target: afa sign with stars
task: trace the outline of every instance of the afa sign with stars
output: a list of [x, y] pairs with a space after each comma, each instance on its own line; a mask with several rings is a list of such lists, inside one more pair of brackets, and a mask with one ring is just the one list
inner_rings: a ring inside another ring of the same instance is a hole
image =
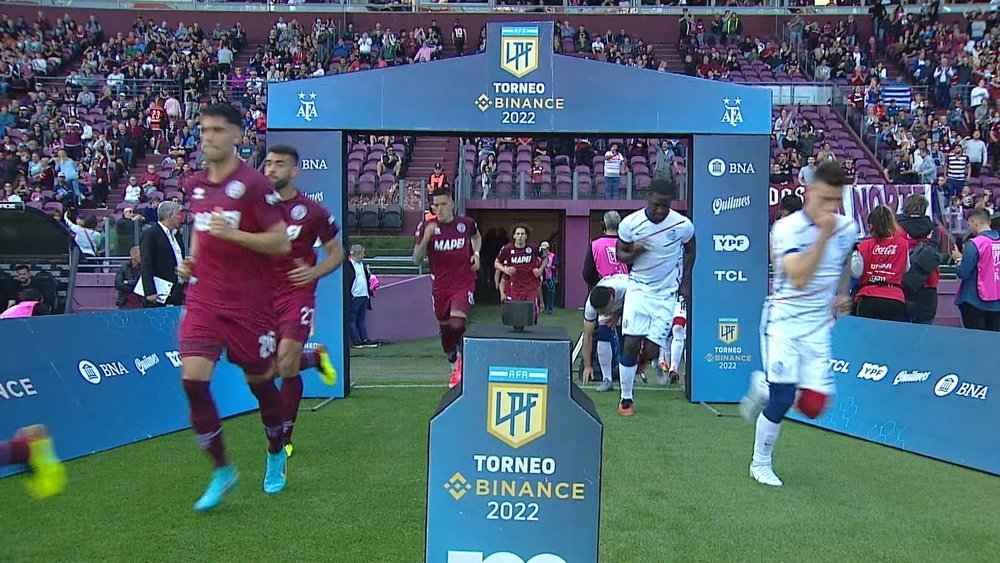
[[[268, 84], [268, 129], [301, 129], [406, 131], [576, 133], [594, 132], [694, 135], [701, 134], [770, 135], [771, 92], [767, 89], [634, 68], [598, 60], [555, 53], [553, 22], [488, 22], [485, 52], [421, 64], [406, 64], [374, 70]], [[609, 96], [614, 98], [614, 111], [608, 111]], [[441, 81], [442, 75], [456, 78]]]
[[427, 496], [426, 561], [443, 563], [467, 561], [471, 554], [511, 553], [525, 562], [544, 554], [543, 561], [583, 563], [597, 562], [601, 483], [601, 456], [603, 427], [588, 397], [570, 381], [570, 362], [572, 343], [563, 327], [533, 327], [520, 334], [496, 325], [473, 325], [467, 333], [464, 348], [463, 385], [447, 393], [430, 424]]

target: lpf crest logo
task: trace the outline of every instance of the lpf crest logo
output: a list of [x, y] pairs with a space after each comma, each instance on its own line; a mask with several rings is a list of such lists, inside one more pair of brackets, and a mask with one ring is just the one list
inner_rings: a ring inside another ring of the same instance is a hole
[[739, 323], [739, 319], [733, 318], [725, 318], [719, 319], [718, 328], [718, 337], [721, 342], [725, 344], [732, 344], [739, 339], [739, 331], [740, 327]]
[[500, 68], [518, 78], [523, 77], [539, 68], [539, 26], [503, 26], [501, 30], [501, 36], [500, 51], [501, 55]]
[[547, 413], [547, 370], [539, 368], [490, 367], [489, 374], [487, 420], [487, 431], [513, 448], [518, 448], [535, 440], [545, 434]]
[[312, 92], [308, 95], [301, 91], [298, 95], [300, 105], [295, 117], [304, 119], [307, 123], [318, 117], [318, 113], [315, 100], [317, 96], [315, 92]]

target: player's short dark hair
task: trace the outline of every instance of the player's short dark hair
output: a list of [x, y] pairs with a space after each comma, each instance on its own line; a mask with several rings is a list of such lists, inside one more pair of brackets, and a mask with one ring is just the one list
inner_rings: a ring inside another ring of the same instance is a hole
[[278, 144], [268, 148], [267, 152], [279, 155], [289, 156], [293, 158], [293, 163], [297, 165], [299, 162], [300, 156], [296, 148], [287, 144]]
[[234, 106], [228, 103], [213, 103], [200, 110], [200, 116], [217, 117], [223, 119], [230, 124], [242, 130], [244, 125], [241, 111]]
[[788, 194], [781, 199], [780, 204], [780, 209], [789, 213], [797, 212], [803, 208], [803, 201], [798, 195], [792, 194]]
[[30, 272], [30, 268], [28, 264], [21, 263], [16, 265], [15, 264], [14, 271], [27, 270]]
[[986, 224], [990, 224], [991, 218], [989, 211], [983, 208], [975, 208], [970, 211], [968, 218], [968, 221], [978, 220], [976, 221]]
[[450, 198], [454, 198], [452, 192], [449, 188], [444, 187], [440, 187], [435, 189], [432, 197], [434, 198], [439, 197], [446, 196]]
[[531, 234], [531, 228], [527, 224], [523, 223], [518, 223], [513, 226], [512, 231], [511, 230], [512, 235], [520, 228], [524, 229], [527, 236], [530, 238]]
[[676, 198], [678, 193], [678, 187], [676, 183], [673, 179], [663, 178], [656, 178], [650, 183], [649, 190], [650, 195], [659, 195], [669, 197], [672, 199]]
[[590, 305], [594, 308], [599, 310], [607, 306], [612, 301], [612, 294], [609, 288], [602, 286], [597, 286], [590, 292], [589, 299]]
[[846, 182], [846, 176], [842, 167], [838, 162], [831, 160], [826, 160], [816, 168], [814, 175], [814, 181], [819, 182], [823, 182], [833, 187], [843, 187]]

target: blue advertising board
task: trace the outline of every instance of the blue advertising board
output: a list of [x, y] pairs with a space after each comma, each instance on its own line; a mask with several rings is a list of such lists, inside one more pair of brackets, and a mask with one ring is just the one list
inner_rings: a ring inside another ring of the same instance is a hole
[[689, 356], [690, 383], [686, 388], [690, 401], [735, 402], [745, 393], [751, 371], [760, 367], [759, 325], [762, 305], [768, 290], [768, 204], [769, 146], [766, 141], [752, 136], [725, 136], [706, 135], [694, 137], [691, 162], [694, 182], [692, 216], [696, 231], [696, 259], [694, 271], [692, 302], [689, 308]]
[[[300, 154], [299, 173], [295, 183], [303, 194], [326, 207], [334, 218], [340, 230], [338, 236], [343, 245], [347, 246], [345, 225], [346, 203], [343, 185], [344, 175], [343, 134], [339, 131], [268, 131], [267, 145], [287, 144], [295, 147]], [[342, 267], [319, 281], [316, 292], [316, 307], [313, 330], [307, 347], [325, 343], [330, 353], [330, 359], [340, 375], [333, 388], [324, 384], [315, 370], [302, 371], [303, 388], [305, 397], [344, 397], [349, 391], [349, 344], [344, 333], [346, 318], [344, 277]], [[322, 260], [326, 253], [321, 246], [317, 246], [318, 259]]]
[[846, 317], [838, 321], [834, 328], [831, 369], [836, 377], [837, 395], [834, 403], [821, 418], [814, 420], [806, 418], [793, 409], [788, 416], [802, 422], [855, 437], [991, 473], [1000, 476], [1000, 449], [997, 445], [997, 430], [1000, 426], [1000, 397], [995, 396], [1000, 380], [996, 365], [997, 334], [990, 332]]
[[472, 325], [465, 338], [463, 362], [463, 385], [449, 391], [430, 423], [425, 562], [434, 563], [482, 563], [487, 562], [582, 563], [597, 562], [598, 552], [603, 427], [589, 398], [570, 379], [571, 340], [563, 327], [535, 326], [520, 334], [496, 325]]
[[[59, 456], [70, 459], [184, 429], [190, 427], [188, 403], [181, 384], [176, 334], [181, 309], [172, 307], [4, 320], [0, 322], [0, 357], [4, 358], [0, 372], [0, 439], [7, 439], [20, 427], [37, 423], [46, 424], [56, 441]], [[226, 417], [257, 409], [258, 404], [248, 388], [241, 370], [224, 359], [217, 365], [211, 387], [220, 415]], [[9, 475], [19, 468], [0, 468], [0, 476]]]
[[[553, 53], [553, 22], [487, 22], [487, 52], [423, 64], [402, 65], [379, 70], [268, 84], [268, 136], [275, 129], [292, 129], [473, 132], [646, 133], [768, 135], [770, 131], [771, 90], [628, 67]], [[608, 111], [609, 95], [614, 97], [614, 111]], [[458, 81], [441, 77], [462, 77]]]

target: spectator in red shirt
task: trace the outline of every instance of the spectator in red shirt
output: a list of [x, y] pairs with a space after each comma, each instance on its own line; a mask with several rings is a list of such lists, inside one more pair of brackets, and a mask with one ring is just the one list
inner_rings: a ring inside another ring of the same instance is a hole
[[162, 180], [156, 170], [155, 165], [149, 164], [146, 168], [146, 172], [139, 178], [139, 183], [142, 187], [143, 193], [148, 197], [151, 192], [160, 190], [162, 185]]

